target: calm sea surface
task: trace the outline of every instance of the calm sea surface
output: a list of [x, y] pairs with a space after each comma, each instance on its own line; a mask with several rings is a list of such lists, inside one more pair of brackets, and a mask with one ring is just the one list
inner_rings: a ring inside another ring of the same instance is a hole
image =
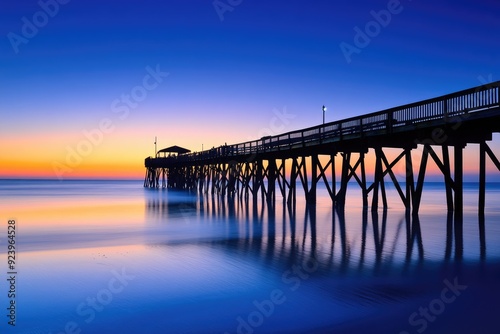
[[[419, 217], [407, 216], [396, 190], [389, 188], [389, 210], [363, 211], [360, 193], [354, 185], [349, 189], [345, 212], [334, 210], [326, 191], [320, 188], [316, 207], [307, 207], [299, 190], [295, 209], [283, 204], [279, 195], [274, 207], [257, 202], [197, 195], [185, 192], [144, 189], [141, 181], [80, 181], [0, 180], [1, 259], [0, 310], [0, 333], [370, 333], [500, 333], [500, 184], [487, 185], [485, 220], [479, 220], [477, 212], [477, 184], [465, 184], [463, 233], [457, 233], [453, 219], [447, 214], [444, 186], [440, 183], [426, 183]], [[15, 284], [11, 286], [7, 255], [8, 220], [15, 220], [16, 232]], [[9, 325], [9, 308], [13, 300], [15, 304], [15, 326]], [[14, 287], [15, 297], [7, 296]]]

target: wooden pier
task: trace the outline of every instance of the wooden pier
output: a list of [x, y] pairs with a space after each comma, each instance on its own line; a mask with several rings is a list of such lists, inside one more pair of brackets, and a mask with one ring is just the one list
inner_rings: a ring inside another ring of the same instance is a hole
[[[499, 94], [500, 80], [493, 83], [414, 103], [321, 125], [237, 144], [225, 145], [210, 150], [167, 157], [149, 157], [145, 159], [146, 173], [144, 187], [157, 188], [164, 187], [196, 190], [202, 193], [257, 198], [260, 194], [263, 200], [274, 202], [278, 192], [288, 204], [296, 201], [298, 187], [302, 189], [308, 203], [315, 203], [318, 183], [323, 181], [334, 204], [339, 208], [344, 208], [347, 188], [353, 178], [361, 189], [363, 206], [368, 208], [371, 194], [371, 210], [388, 207], [385, 184], [388, 178], [393, 183], [406, 209], [416, 214], [419, 210], [429, 157], [435, 162], [442, 174], [445, 184], [448, 210], [454, 213], [456, 221], [461, 221], [463, 214], [463, 151], [467, 144], [479, 144], [479, 215], [484, 217], [486, 176], [486, 160], [488, 156], [500, 171], [500, 163], [487, 142], [492, 140], [493, 133], [500, 132], [500, 101]], [[371, 149], [375, 154], [373, 182], [367, 183], [366, 156]], [[418, 171], [414, 173], [412, 153], [419, 145], [422, 149]], [[394, 170], [398, 164], [404, 164], [405, 175], [404, 185], [398, 179]], [[388, 148], [399, 149], [401, 153], [391, 161], [383, 151]], [[341, 168], [339, 181], [335, 167], [335, 159], [341, 159]], [[453, 150], [453, 170], [449, 152]]]

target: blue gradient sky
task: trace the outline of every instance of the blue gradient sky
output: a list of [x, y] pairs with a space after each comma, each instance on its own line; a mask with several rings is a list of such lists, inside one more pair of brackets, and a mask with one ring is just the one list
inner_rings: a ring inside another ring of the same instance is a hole
[[[72, 1], [59, 5], [58, 12], [15, 52], [9, 39], [9, 32], [22, 36], [23, 16], [33, 23], [33, 16], [42, 9], [37, 1], [24, 1], [0, 4], [0, 106], [1, 176], [31, 175], [36, 176], [53, 176], [53, 161], [64, 163], [71, 148], [76, 148], [85, 138], [82, 132], [97, 128], [101, 119], [110, 118], [114, 127], [64, 176], [111, 175], [120, 168], [123, 175], [143, 176], [143, 157], [153, 154], [155, 134], [161, 147], [177, 144], [193, 150], [256, 138], [271, 123], [277, 109], [295, 116], [280, 128], [286, 131], [318, 124], [322, 121], [321, 105], [328, 105], [327, 121], [358, 115], [475, 86], [500, 77], [499, 1], [400, 1], [400, 13], [392, 15], [390, 23], [347, 63], [339, 45], [343, 42], [354, 45], [355, 27], [364, 30], [367, 23], [374, 20], [370, 12], [386, 9], [390, 1], [242, 1], [220, 17], [211, 1]], [[121, 120], [111, 107], [113, 101], [142, 83], [148, 67], [157, 67], [170, 74]], [[23, 163], [29, 165], [21, 172], [12, 172]]]

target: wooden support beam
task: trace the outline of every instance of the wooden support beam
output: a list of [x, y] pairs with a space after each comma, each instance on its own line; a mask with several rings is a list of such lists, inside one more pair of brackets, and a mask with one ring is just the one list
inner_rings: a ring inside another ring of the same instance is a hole
[[487, 144], [484, 142], [480, 144], [479, 171], [479, 192], [478, 197], [479, 195], [478, 208], [478, 214], [481, 219], [482, 216], [484, 221], [485, 207], [485, 199], [486, 177], [486, 148]]
[[148, 187], [148, 181], [147, 183], [148, 179], [148, 168], [146, 168], [145, 179], [144, 177], [143, 187]]
[[308, 190], [309, 186], [308, 185], [307, 175], [306, 164], [306, 158], [303, 156], [302, 155], [300, 164], [298, 164], [297, 171], [297, 173], [300, 178], [303, 188], [306, 200], [307, 200]]
[[226, 193], [228, 180], [227, 173], [228, 175], [228, 168], [226, 163], [222, 163], [221, 166], [222, 166], [220, 169], [220, 180], [221, 178], [220, 187], [220, 195], [224, 197]]
[[[399, 195], [402, 200], [403, 204], [406, 203], [406, 199], [404, 194], [396, 177], [394, 173], [390, 164], [389, 164], [387, 159], [383, 151], [381, 149], [381, 156], [382, 160], [386, 166], [386, 170], [388, 170], [390, 176], [397, 190]], [[402, 156], [404, 155], [399, 155]]]
[[420, 206], [421, 199], [423, 188], [428, 157], [429, 154], [427, 148], [425, 148], [429, 145], [424, 145], [424, 149], [423, 149], [420, 167], [415, 191], [415, 195], [413, 199], [413, 215], [417, 214]]
[[271, 158], [268, 162], [267, 175], [268, 173], [268, 202], [270, 201], [275, 204], [276, 194], [276, 183], [277, 173], [276, 160], [272, 159]]
[[[445, 183], [451, 187], [452, 188], [456, 187], [455, 186], [453, 179], [451, 178], [451, 174], [449, 171], [449, 163], [447, 167], [446, 164], [441, 162], [439, 158], [433, 149], [432, 146], [428, 145], [427, 149], [430, 155], [440, 170], [442, 172], [445, 179]], [[447, 152], [446, 146], [442, 146], [443, 148], [443, 161], [447, 156], [448, 150]]]
[[281, 159], [281, 163], [279, 167], [277, 169], [277, 179], [279, 188], [284, 201], [286, 201], [286, 187], [287, 183], [286, 176], [286, 171], [285, 167], [286, 161], [285, 159]]
[[336, 203], [338, 207], [344, 208], [345, 206], [345, 202], [348, 180], [349, 182], [349, 174], [350, 160], [351, 154], [352, 153], [348, 152], [346, 153], [342, 153], [342, 157], [343, 159], [342, 163], [341, 184], [340, 189], [336, 197], [338, 199]]
[[[331, 170], [332, 186], [331, 193], [330, 193], [333, 203], [331, 204], [335, 205], [337, 199], [336, 198], [336, 180], [335, 161], [335, 155], [331, 155], [330, 157], [331, 165]], [[335, 214], [333, 213], [332, 213], [333, 215]]]
[[211, 175], [212, 182], [211, 187], [211, 194], [213, 195], [217, 186], [217, 169], [217, 165], [214, 164], [213, 166], [212, 164]]
[[228, 185], [228, 190], [229, 194], [233, 195], [236, 191], [237, 187], [237, 183], [239, 171], [238, 170], [238, 164], [234, 161], [232, 161], [227, 164], [229, 165], [228, 172], [229, 176]]
[[235, 180], [235, 187], [234, 191], [237, 197], [239, 198], [240, 192], [243, 184], [242, 183], [242, 173], [243, 163], [236, 163], [235, 161], [235, 176], [234, 174]]
[[245, 165], [245, 197], [248, 198], [250, 192], [253, 193], [253, 191], [254, 185], [252, 181], [253, 179], [255, 163], [253, 162], [246, 162]]
[[451, 178], [451, 170], [450, 163], [448, 146], [443, 145], [442, 147], [443, 163], [443, 167], [442, 171], [444, 175], [445, 186], [446, 190], [447, 206], [447, 208], [449, 212], [453, 211], [453, 196], [452, 192], [454, 188], [454, 183], [452, 179]]
[[383, 177], [380, 180], [380, 188], [382, 196], [382, 198], [383, 208], [386, 209], [388, 208], [387, 198], [386, 194], [385, 181]]
[[458, 258], [462, 258], [463, 250], [463, 145], [455, 145], [454, 148], [454, 156], [455, 190], [454, 194], [455, 196], [454, 201], [455, 199], [454, 216], [455, 238], [455, 256]]
[[[333, 184], [332, 187], [331, 187], [326, 175], [326, 172], [329, 166], [334, 164], [334, 161], [330, 160], [328, 162], [325, 166], [326, 167], [322, 167], [321, 163], [318, 158], [318, 165], [320, 172], [319, 176], [318, 177], [318, 182], [320, 178], [322, 178], [324, 182], [328, 192], [332, 200], [334, 199], [335, 193], [336, 192], [332, 191]], [[335, 156], [331, 156], [331, 158], [333, 157]], [[331, 167], [334, 168], [334, 167], [335, 166]]]
[[204, 182], [204, 177], [203, 170], [204, 166], [202, 165], [203, 166], [198, 166], [197, 184], [197, 189], [199, 194], [202, 194]]
[[[401, 159], [401, 158], [405, 156], [405, 152], [404, 151], [388, 166], [391, 168], [388, 168], [381, 174], [383, 178], [384, 177], [389, 173], [389, 170], [393, 168]], [[373, 183], [367, 190], [368, 193], [374, 189], [375, 183]], [[375, 152], [377, 152], [377, 149], [376, 147]], [[381, 149], [380, 146], [378, 149]]]
[[155, 187], [158, 188], [159, 188], [160, 171], [160, 168], [155, 168]]
[[363, 208], [366, 210], [368, 207], [368, 196], [366, 182], [365, 160], [365, 153], [361, 151], [360, 155], [361, 167], [361, 184], [360, 184], [362, 191], [362, 198]]
[[262, 161], [262, 167], [260, 171], [261, 175], [261, 181], [260, 185], [262, 201], [264, 201], [264, 198], [267, 198], [269, 194], [268, 188], [266, 188], [266, 183], [264, 182], [266, 179], [266, 177], [269, 181], [268, 177], [269, 175], [269, 164], [266, 165], [268, 166], [264, 166], [264, 161]]
[[205, 167], [206, 177], [206, 182], [204, 192], [206, 194], [208, 194], [209, 188], [210, 190], [211, 180], [211, 166], [210, 164]]
[[485, 150], [488, 155], [499, 171], [500, 171], [500, 162], [488, 145], [485, 142], [484, 146]]
[[455, 152], [454, 160], [455, 166], [454, 170], [455, 174], [455, 193], [454, 191], [455, 199], [455, 220], [463, 218], [463, 148], [460, 144], [454, 147], [454, 154]]
[[362, 183], [361, 179], [357, 176], [356, 171], [362, 160], [360, 155], [360, 157], [354, 166], [351, 166], [349, 162], [347, 165], [350, 172], [347, 179], [348, 182], [353, 176], [355, 178], [359, 186], [362, 188]]
[[162, 188], [166, 188], [166, 175], [165, 175], [166, 173], [165, 168], [161, 168], [161, 174], [162, 184]]
[[415, 189], [414, 188], [414, 181], [413, 166], [411, 153], [411, 149], [405, 149], [406, 171], [406, 202], [405, 204], [406, 210], [410, 210], [411, 206], [411, 202], [414, 196]]
[[262, 175], [262, 160], [255, 160], [254, 164], [253, 193], [253, 198], [256, 203], [258, 192], [263, 184]]
[[292, 202], [295, 203], [296, 199], [296, 188], [297, 168], [297, 158], [295, 157], [293, 158], [292, 159], [292, 163], [290, 177], [290, 185], [288, 197], [288, 204], [292, 204]]
[[316, 204], [316, 194], [318, 178], [318, 174], [319, 158], [317, 154], [313, 154], [311, 157], [311, 186], [309, 190], [308, 197], [309, 202], [314, 204], [315, 202]]
[[378, 204], [379, 188], [380, 182], [383, 178], [382, 169], [382, 161], [380, 153], [381, 148], [375, 148], [375, 152], [376, 158], [374, 176], [374, 183], [369, 187], [369, 191], [373, 189], [372, 202], [372, 211], [374, 211], [378, 210]]

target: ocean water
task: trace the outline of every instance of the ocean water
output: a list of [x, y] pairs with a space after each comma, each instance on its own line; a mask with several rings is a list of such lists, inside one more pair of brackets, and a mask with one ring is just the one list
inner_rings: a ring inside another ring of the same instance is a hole
[[[1, 261], [0, 308], [4, 312], [0, 326], [1, 333], [373, 333], [500, 333], [500, 200], [500, 184], [487, 184], [485, 220], [479, 220], [477, 212], [477, 184], [465, 184], [463, 233], [459, 233], [452, 218], [446, 210], [444, 186], [440, 183], [426, 183], [419, 217], [407, 215], [395, 190], [388, 188], [389, 209], [375, 212], [363, 210], [359, 191], [354, 187], [349, 188], [345, 211], [334, 210], [325, 189], [319, 189], [317, 205], [308, 207], [298, 190], [296, 207], [286, 206], [277, 195], [275, 206], [258, 201], [197, 195], [193, 193], [143, 188], [142, 181], [88, 181], [0, 180]], [[15, 221], [15, 285], [11, 285], [7, 258], [9, 221]], [[15, 326], [9, 325], [10, 304], [15, 301]], [[8, 297], [13, 287], [16, 297]]]

